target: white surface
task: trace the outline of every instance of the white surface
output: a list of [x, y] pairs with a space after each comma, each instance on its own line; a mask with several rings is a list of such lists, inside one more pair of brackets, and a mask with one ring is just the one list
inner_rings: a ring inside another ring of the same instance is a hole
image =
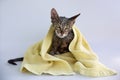
[[[120, 31], [120, 0], [0, 0], [0, 80], [16, 80], [14, 79], [21, 80], [71, 80], [120, 80], [120, 35], [119, 37]], [[29, 46], [42, 39], [43, 39], [47, 32], [49, 28], [50, 24], [50, 11], [53, 7], [57, 9], [58, 13], [62, 16], [65, 16], [70, 17], [76, 14], [81, 13], [80, 17], [77, 19], [76, 24], [81, 31], [87, 39], [93, 49], [99, 57], [100, 61], [107, 66], [117, 71], [118, 75], [107, 77], [97, 78], [93, 78], [82, 76], [78, 74], [77, 74], [73, 76], [54, 76], [46, 75], [38, 76], [31, 74], [23, 73], [19, 72], [20, 64], [21, 64], [20, 62], [18, 66], [9, 65], [7, 62], [8, 59], [23, 56], [26, 50]]]

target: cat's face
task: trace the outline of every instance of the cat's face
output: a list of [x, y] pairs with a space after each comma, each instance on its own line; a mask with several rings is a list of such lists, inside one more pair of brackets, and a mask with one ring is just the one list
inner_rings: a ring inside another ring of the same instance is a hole
[[71, 30], [72, 28], [69, 23], [68, 19], [64, 17], [60, 17], [60, 21], [55, 23], [54, 24], [55, 28], [55, 32], [56, 34], [59, 38], [63, 38], [66, 37]]
[[55, 28], [55, 34], [60, 38], [64, 38], [68, 35], [71, 30], [73, 25], [75, 22], [75, 20], [80, 14], [74, 16], [70, 18], [63, 17], [59, 17], [59, 15], [58, 15], [56, 10], [53, 8], [51, 11], [51, 20]]

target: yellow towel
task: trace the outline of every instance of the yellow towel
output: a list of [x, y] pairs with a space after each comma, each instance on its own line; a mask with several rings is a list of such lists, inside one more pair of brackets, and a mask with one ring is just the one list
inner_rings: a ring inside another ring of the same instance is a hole
[[25, 54], [23, 62], [21, 67], [21, 71], [24, 72], [28, 71], [38, 75], [45, 73], [53, 75], [71, 75], [76, 73], [74, 72], [87, 76], [95, 77], [106, 76], [115, 75], [116, 73], [116, 72], [108, 68], [99, 62], [99, 61], [96, 55], [92, 50], [87, 42], [83, 36], [80, 32], [76, 27], [77, 26], [73, 26], [74, 38], [70, 44], [69, 47], [70, 52], [58, 55], [53, 56], [48, 54], [52, 41], [53, 32], [54, 30], [54, 26], [53, 28], [52, 24], [48, 32], [48, 33], [45, 38], [41, 41], [35, 44], [31, 47], [29, 48]]

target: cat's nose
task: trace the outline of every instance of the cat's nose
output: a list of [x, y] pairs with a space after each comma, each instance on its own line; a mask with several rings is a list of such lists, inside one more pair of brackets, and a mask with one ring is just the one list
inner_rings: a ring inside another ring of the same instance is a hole
[[62, 36], [63, 36], [62, 32], [61, 35]]
[[64, 32], [61, 32], [61, 36], [63, 36]]

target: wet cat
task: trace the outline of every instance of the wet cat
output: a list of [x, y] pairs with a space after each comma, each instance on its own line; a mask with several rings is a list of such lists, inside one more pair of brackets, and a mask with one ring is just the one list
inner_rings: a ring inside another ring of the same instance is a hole
[[53, 55], [57, 54], [61, 54], [67, 52], [69, 52], [69, 48], [68, 50], [70, 42], [72, 41], [74, 37], [74, 33], [73, 32], [72, 27], [75, 22], [75, 19], [81, 14], [78, 14], [70, 18], [63, 17], [59, 17], [59, 16], [56, 10], [53, 8], [51, 11], [51, 20], [53, 21], [51, 21], [53, 25], [53, 27], [55, 27], [54, 35], [53, 36], [51, 48], [49, 54]]
[[[69, 45], [72, 40], [73, 40], [74, 36], [74, 35], [72, 28], [73, 24], [74, 26], [75, 20], [80, 14], [78, 14], [72, 17], [68, 18], [64, 17], [60, 17], [57, 12], [54, 8], [52, 8], [51, 13], [51, 21], [53, 25], [53, 27], [55, 27], [54, 33], [51, 46], [50, 51], [48, 53], [51, 55], [62, 54], [66, 52], [69, 52]], [[23, 61], [24, 58], [22, 56], [21, 58], [17, 58], [8, 60], [8, 63], [15, 65], [18, 65], [14, 62], [20, 61]]]

